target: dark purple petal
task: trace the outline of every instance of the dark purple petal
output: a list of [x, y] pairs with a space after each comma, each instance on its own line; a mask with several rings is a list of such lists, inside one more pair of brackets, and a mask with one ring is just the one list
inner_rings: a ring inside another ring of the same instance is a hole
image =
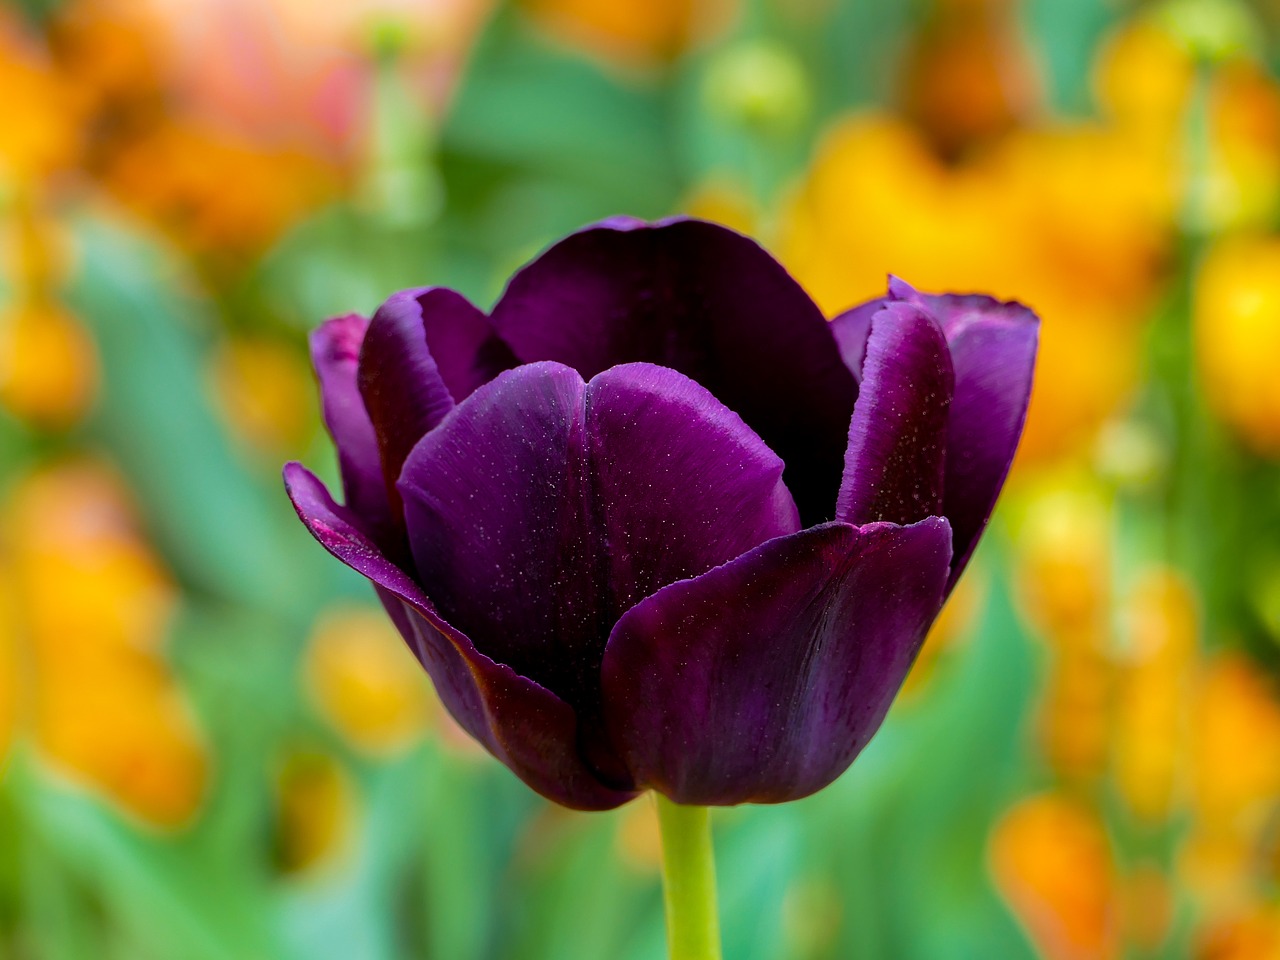
[[674, 371], [645, 364], [625, 365], [603, 373], [587, 385], [572, 368], [546, 361], [506, 372], [476, 392], [415, 448], [405, 465], [399, 487], [420, 581], [446, 618], [468, 634], [485, 654], [534, 679], [588, 714], [598, 706], [599, 662], [610, 630], [623, 610], [668, 582], [705, 572], [770, 538], [799, 528], [795, 508], [781, 480], [782, 463], [741, 421], [701, 387]]
[[494, 327], [522, 361], [554, 360], [573, 366], [585, 379], [624, 361], [646, 361], [676, 369], [709, 389], [723, 403], [734, 411], [785, 461], [787, 483], [807, 524], [832, 517], [848, 427], [857, 387], [817, 306], [777, 262], [749, 238], [708, 222], [680, 219], [652, 225], [617, 218], [570, 235], [516, 274], [491, 314]]
[[954, 528], [955, 544], [952, 583], [960, 576], [988, 521], [1013, 460], [1027, 414], [1039, 333], [1039, 320], [1031, 310], [1016, 302], [1002, 302], [986, 296], [924, 295], [894, 277], [889, 288], [895, 298], [925, 306], [940, 323], [946, 335], [955, 372], [955, 397], [950, 409], [943, 511]]
[[503, 370], [515, 366], [517, 362], [509, 347], [496, 336], [486, 315], [460, 294], [447, 288], [433, 287], [421, 292], [416, 297], [429, 350], [437, 365], [439, 373], [456, 403], [460, 402]]
[[944, 519], [932, 517], [912, 526], [827, 524], [770, 542], [699, 577], [669, 585], [626, 612], [612, 632], [602, 665], [605, 716], [613, 740], [638, 786], [655, 788], [678, 803], [717, 805], [795, 800], [824, 787], [843, 771], [878, 729], [940, 606], [950, 558], [950, 530]]
[[601, 508], [599, 520], [619, 613], [666, 584], [702, 573], [773, 537], [800, 530], [800, 520], [794, 500], [782, 479], [785, 464], [738, 417], [702, 386], [670, 368], [638, 363], [615, 367], [596, 376], [587, 386], [587, 419], [594, 491]]
[[312, 359], [320, 384], [324, 420], [336, 447], [346, 504], [365, 521], [379, 539], [393, 528], [375, 433], [357, 386], [357, 365], [361, 347], [369, 321], [357, 313], [328, 320], [312, 333], [309, 340]]
[[830, 326], [844, 363], [860, 385], [863, 378], [863, 370], [873, 318], [889, 301], [883, 297], [858, 305], [837, 316], [831, 321]]
[[950, 356], [942, 330], [930, 315], [919, 307], [904, 303], [890, 303], [875, 314], [868, 342], [860, 394], [850, 424], [844, 476], [837, 503], [837, 518], [855, 525], [879, 521], [908, 524], [942, 512], [949, 412], [954, 386]]
[[399, 496], [394, 487], [405, 458], [420, 438], [437, 425], [454, 406], [454, 400], [428, 347], [418, 297], [428, 291], [406, 290], [393, 295], [376, 312], [369, 325], [359, 359], [357, 382], [377, 437], [381, 466], [393, 512], [399, 513]]
[[581, 809], [607, 809], [628, 801], [634, 792], [613, 789], [600, 782], [582, 760], [577, 747], [579, 722], [573, 708], [546, 688], [479, 653], [465, 635], [442, 619], [418, 585], [375, 546], [349, 511], [335, 504], [321, 483], [299, 463], [289, 463], [284, 472], [286, 488], [298, 514], [313, 536], [335, 557], [372, 581], [392, 612], [393, 618], [431, 677], [444, 704], [460, 725], [537, 792], [563, 805]]

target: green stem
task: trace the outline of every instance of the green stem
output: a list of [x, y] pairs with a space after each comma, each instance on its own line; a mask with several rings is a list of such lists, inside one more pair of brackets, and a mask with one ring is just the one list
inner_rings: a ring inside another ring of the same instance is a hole
[[710, 826], [709, 810], [705, 807], [683, 806], [675, 804], [660, 794], [655, 794], [662, 838], [664, 899], [667, 918], [669, 960], [720, 960], [721, 952], [714, 863]]

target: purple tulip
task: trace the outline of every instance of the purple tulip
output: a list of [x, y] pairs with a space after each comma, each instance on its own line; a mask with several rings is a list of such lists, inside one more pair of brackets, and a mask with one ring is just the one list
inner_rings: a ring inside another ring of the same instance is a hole
[[682, 805], [789, 801], [817, 791], [844, 771], [878, 728], [940, 607], [973, 552], [1008, 471], [1025, 420], [1039, 323], [1025, 307], [976, 296], [928, 296], [894, 279], [885, 298], [857, 307], [830, 322], [780, 265], [748, 238], [711, 223], [680, 218], [653, 224], [616, 218], [565, 237], [516, 274], [489, 316], [448, 288], [423, 288], [395, 294], [368, 320], [356, 314], [329, 320], [311, 338], [326, 421], [337, 447], [346, 503], [339, 507], [314, 475], [295, 462], [285, 468], [286, 487], [304, 524], [331, 553], [370, 580], [456, 720], [534, 790], [571, 808], [608, 809], [651, 787]]

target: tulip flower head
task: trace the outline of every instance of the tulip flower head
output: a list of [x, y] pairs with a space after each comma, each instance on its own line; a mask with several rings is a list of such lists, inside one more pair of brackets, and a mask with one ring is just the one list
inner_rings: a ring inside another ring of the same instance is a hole
[[571, 234], [516, 273], [489, 315], [445, 287], [394, 294], [369, 320], [356, 314], [329, 320], [311, 338], [326, 421], [337, 448], [346, 502], [340, 506], [310, 472], [295, 462], [285, 468], [286, 487], [304, 524], [332, 554], [368, 578], [458, 723], [537, 792], [569, 807], [603, 810], [652, 788], [680, 805], [791, 801], [817, 791], [843, 772], [879, 727], [937, 613], [977, 544], [1007, 474], [1026, 416], [1039, 323], [1027, 308], [978, 296], [929, 296], [893, 279], [886, 296], [828, 320], [778, 263], [750, 239], [712, 223], [681, 218], [651, 224], [619, 217]]

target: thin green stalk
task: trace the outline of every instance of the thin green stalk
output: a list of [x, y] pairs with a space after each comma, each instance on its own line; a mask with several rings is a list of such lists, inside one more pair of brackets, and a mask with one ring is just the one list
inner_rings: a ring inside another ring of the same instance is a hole
[[664, 899], [666, 911], [669, 953], [669, 960], [722, 960], [709, 810], [703, 807], [677, 805], [659, 794], [655, 794], [662, 838]]

